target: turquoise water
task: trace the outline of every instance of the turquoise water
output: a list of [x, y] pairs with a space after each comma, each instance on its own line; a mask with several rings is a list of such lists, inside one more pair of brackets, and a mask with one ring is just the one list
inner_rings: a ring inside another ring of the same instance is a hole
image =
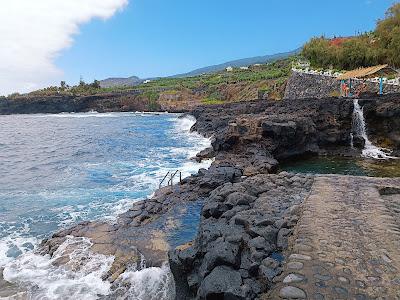
[[283, 162], [280, 167], [282, 170], [299, 173], [322, 174], [338, 174], [359, 176], [382, 177], [400, 177], [400, 159], [383, 160], [379, 160], [360, 158], [332, 157], [323, 157], [313, 156], [313, 157], [294, 159]]
[[[66, 286], [65, 277], [76, 277], [74, 288], [86, 275], [69, 274], [50, 267], [49, 261], [43, 262], [41, 258], [31, 252], [43, 238], [50, 236], [53, 232], [84, 220], [104, 219], [112, 223], [118, 214], [128, 209], [132, 202], [149, 197], [158, 187], [160, 181], [167, 172], [180, 169], [184, 177], [194, 173], [201, 167], [208, 167], [209, 161], [200, 164], [188, 159], [210, 144], [209, 140], [188, 131], [195, 120], [188, 118], [179, 118], [179, 114], [105, 113], [85, 113], [83, 114], [24, 115], [0, 116], [0, 268], [5, 267], [5, 273], [11, 281], [25, 284], [36, 290], [43, 290], [35, 296], [58, 299], [69, 298], [65, 293], [54, 294], [48, 287], [50, 282], [59, 289]], [[182, 236], [177, 233], [171, 233], [171, 241], [181, 242], [183, 238], [191, 239], [195, 232], [191, 223], [191, 217], [200, 211], [198, 204], [188, 207], [188, 214], [182, 221]], [[88, 275], [100, 281], [93, 287], [92, 281], [87, 282], [83, 292], [74, 296], [81, 298], [95, 299], [94, 293], [107, 294], [107, 284], [101, 281], [101, 272], [97, 269]], [[79, 243], [81, 251], [87, 256], [89, 241], [71, 240], [67, 246]], [[35, 269], [45, 274], [40, 281], [36, 281]], [[106, 259], [98, 257], [92, 261], [101, 261]], [[25, 278], [24, 272], [32, 275]]]
[[201, 212], [203, 205], [203, 201], [199, 201], [195, 202], [191, 202], [187, 203], [183, 213], [177, 212], [175, 217], [179, 218], [179, 227], [173, 230], [169, 230], [166, 234], [166, 239], [173, 249], [174, 248], [181, 245], [193, 240], [196, 236], [198, 228], [200, 222]]

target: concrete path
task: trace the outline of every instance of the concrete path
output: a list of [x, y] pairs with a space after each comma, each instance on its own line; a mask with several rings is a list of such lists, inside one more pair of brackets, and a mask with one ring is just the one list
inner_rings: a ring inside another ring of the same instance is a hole
[[302, 215], [292, 238], [285, 265], [284, 272], [280, 277], [276, 286], [265, 299], [354, 299], [358, 300], [369, 299], [400, 299], [400, 178], [390, 179], [343, 176], [325, 176], [316, 178], [309, 196], [303, 204]]

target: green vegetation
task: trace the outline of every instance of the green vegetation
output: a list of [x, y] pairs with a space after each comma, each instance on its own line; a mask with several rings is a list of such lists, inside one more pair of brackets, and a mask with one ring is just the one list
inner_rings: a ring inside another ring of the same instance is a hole
[[31, 92], [30, 95], [42, 96], [59, 95], [90, 95], [98, 93], [102, 91], [106, 91], [107, 90], [100, 87], [100, 81], [94, 79], [93, 83], [87, 84], [81, 79], [78, 85], [71, 87], [67, 85], [65, 81], [61, 81], [59, 87], [55, 86], [51, 86], [46, 88]]
[[202, 100], [202, 104], [210, 105], [217, 104], [223, 104], [224, 102], [223, 100], [210, 98], [205, 98]]
[[308, 59], [313, 67], [345, 69], [352, 69], [380, 64], [389, 64], [395, 67], [400, 67], [400, 2], [388, 9], [384, 19], [378, 21], [376, 29], [371, 32], [362, 34], [358, 36], [349, 38], [339, 38], [329, 39], [324, 37], [314, 38], [305, 45], [302, 53], [304, 57]]
[[[200, 90], [204, 98], [203, 103], [212, 104], [227, 100], [227, 90], [231, 86], [239, 85], [243, 89], [250, 86], [254, 89], [258, 90], [260, 84], [273, 94], [280, 98], [281, 88], [286, 82], [291, 70], [291, 65], [294, 58], [280, 60], [273, 63], [256, 66], [252, 66], [248, 69], [242, 69], [236, 68], [231, 72], [224, 71], [191, 77], [181, 78], [161, 78], [133, 87], [120, 87], [100, 88], [100, 82], [96, 80], [92, 84], [87, 84], [81, 79], [78, 85], [70, 87], [62, 80], [59, 87], [53, 86], [49, 87], [30, 93], [30, 95], [39, 96], [62, 95], [70, 95], [81, 96], [108, 93], [135, 91], [141, 91], [140, 99], [147, 101], [149, 108], [153, 109], [159, 106], [158, 101], [161, 93], [168, 95], [175, 95], [183, 92], [195, 93]], [[242, 94], [240, 99], [255, 99], [253, 98], [246, 98], [247, 94]]]
[[8, 96], [11, 100], [12, 99], [16, 98], [20, 96], [20, 93], [16, 92], [17, 93], [13, 93]]
[[159, 95], [159, 93], [155, 92], [147, 91], [149, 92], [145, 92], [142, 96], [143, 98], [147, 99], [147, 105], [149, 110], [152, 111], [156, 111], [160, 109], [160, 107], [158, 103]]
[[246, 70], [236, 69], [231, 72], [220, 72], [191, 77], [181, 78], [161, 78], [135, 87], [136, 89], [145, 90], [159, 90], [163, 89], [167, 90], [178, 91], [184, 89], [190, 89], [192, 90], [197, 88], [206, 87], [210, 90], [221, 84], [233, 84], [241, 82], [254, 82], [273, 79], [286, 78], [289, 76], [291, 67], [291, 59], [281, 60], [270, 64], [266, 64], [256, 68], [250, 68]]

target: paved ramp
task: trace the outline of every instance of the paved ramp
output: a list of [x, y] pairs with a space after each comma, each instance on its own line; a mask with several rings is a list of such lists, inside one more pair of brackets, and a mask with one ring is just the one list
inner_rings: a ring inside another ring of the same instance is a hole
[[326, 176], [316, 178], [309, 196], [303, 204], [303, 211], [292, 240], [290, 250], [286, 257], [285, 271], [273, 291], [268, 295], [266, 299], [277, 299], [281, 298], [294, 299], [400, 299], [400, 178], [390, 179], [344, 176]]

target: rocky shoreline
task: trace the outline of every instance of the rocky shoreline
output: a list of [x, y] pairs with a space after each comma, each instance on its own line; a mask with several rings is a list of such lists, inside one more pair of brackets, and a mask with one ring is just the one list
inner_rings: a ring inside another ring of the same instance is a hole
[[[252, 299], [259, 298], [273, 288], [283, 270], [290, 239], [301, 216], [301, 205], [309, 195], [315, 177], [283, 172], [277, 174], [279, 162], [289, 158], [308, 154], [319, 155], [360, 155], [361, 149], [350, 149], [350, 134], [352, 130], [353, 101], [349, 99], [330, 98], [297, 100], [244, 102], [196, 108], [191, 113], [198, 120], [192, 129], [212, 139], [212, 148], [201, 151], [197, 156], [197, 160], [213, 157], [214, 161], [208, 170], [202, 169], [197, 174], [184, 179], [181, 184], [157, 190], [153, 198], [135, 203], [127, 212], [119, 216], [115, 225], [102, 222], [86, 222], [55, 234], [50, 239], [43, 241], [39, 251], [52, 255], [69, 235], [91, 238], [93, 252], [115, 256], [115, 260], [105, 279], [114, 283], [120, 274], [132, 266], [141, 269], [142, 254], [146, 260], [146, 266], [159, 266], [168, 261], [176, 283], [176, 299]], [[393, 95], [360, 99], [369, 127], [370, 139], [374, 142], [392, 148], [397, 156], [400, 152], [400, 95]], [[197, 235], [176, 248], [168, 233], [179, 229], [179, 220], [191, 204], [198, 204], [202, 209]]]
[[121, 112], [144, 111], [162, 112], [166, 111], [173, 112], [187, 112], [190, 107], [176, 107], [163, 102], [155, 103], [143, 96], [144, 92], [140, 90], [102, 93], [91, 95], [42, 95], [38, 96], [34, 95], [22, 95], [14, 97], [0, 98], [0, 115], [18, 114], [71, 113], [77, 113], [95, 111], [100, 113], [109, 112]]

